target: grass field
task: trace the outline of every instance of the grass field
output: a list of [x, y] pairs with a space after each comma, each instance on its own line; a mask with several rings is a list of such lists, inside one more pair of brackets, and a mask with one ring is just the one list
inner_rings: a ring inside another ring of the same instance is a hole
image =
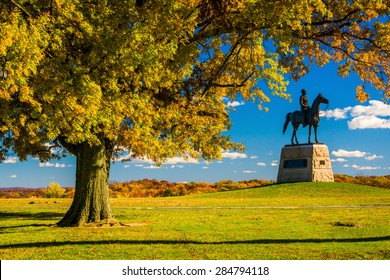
[[[122, 199], [112, 199], [111, 203], [116, 218], [129, 226], [105, 228], [58, 228], [54, 225], [64, 214], [70, 205], [71, 199], [0, 199], [0, 259], [180, 259], [390, 259], [390, 190], [365, 186], [336, 183], [297, 183], [295, 184], [283, 184], [237, 191], [164, 198]], [[38, 204], [29, 204], [32, 200]]]

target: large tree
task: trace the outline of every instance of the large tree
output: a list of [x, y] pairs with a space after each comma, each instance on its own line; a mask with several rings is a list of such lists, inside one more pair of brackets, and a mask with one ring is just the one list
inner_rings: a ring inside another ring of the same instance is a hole
[[321, 66], [331, 61], [339, 62], [339, 75], [346, 76], [353, 70], [361, 77], [362, 85], [356, 88], [357, 98], [362, 101], [369, 97], [364, 91], [365, 84], [370, 84], [380, 91], [385, 101], [390, 95], [389, 79], [390, 69], [390, 40], [389, 1], [381, 0], [264, 0], [260, 1], [250, 0], [117, 0], [1, 0], [0, 5], [0, 158], [14, 153], [23, 161], [29, 156], [39, 157], [43, 161], [60, 156], [50, 150], [59, 147], [77, 157], [75, 195], [72, 205], [58, 226], [76, 226], [113, 219], [108, 199], [108, 179], [111, 160], [126, 153], [131, 157], [144, 157], [161, 163], [169, 157], [180, 156], [211, 160], [220, 158], [222, 150], [243, 149], [240, 144], [232, 143], [226, 133], [230, 126], [226, 97], [233, 100], [239, 95], [246, 99], [255, 100], [260, 106], [269, 99], [262, 90], [261, 84], [270, 89], [271, 94], [287, 98], [287, 82], [290, 77], [297, 80], [308, 72], [311, 64], [316, 63]]

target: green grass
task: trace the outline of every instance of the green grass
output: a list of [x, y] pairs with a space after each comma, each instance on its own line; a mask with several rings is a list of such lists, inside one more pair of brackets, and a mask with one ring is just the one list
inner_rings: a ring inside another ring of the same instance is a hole
[[[334, 183], [298, 183], [275, 185], [266, 187], [219, 193], [163, 198], [127, 199], [111, 199], [112, 207], [116, 218], [130, 226], [107, 228], [58, 228], [54, 226], [66, 211], [71, 203], [70, 199], [0, 199], [0, 259], [258, 259], [390, 259], [390, 190], [357, 185]], [[34, 200], [39, 204], [28, 204]]]

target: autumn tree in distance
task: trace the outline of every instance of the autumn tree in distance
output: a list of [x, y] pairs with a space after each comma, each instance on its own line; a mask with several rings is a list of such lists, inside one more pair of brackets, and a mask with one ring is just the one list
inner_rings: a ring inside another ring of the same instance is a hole
[[338, 75], [345, 76], [356, 71], [363, 83], [356, 88], [357, 99], [363, 101], [370, 97], [363, 90], [369, 84], [379, 91], [385, 101], [389, 97], [390, 49], [389, 1], [381, 0], [328, 0], [218, 0], [90, 0], [1, 0], [0, 5], [0, 158], [13, 154], [25, 161], [29, 155], [44, 161], [60, 155], [52, 150], [60, 147], [77, 158], [75, 192], [73, 204], [57, 226], [81, 226], [87, 223], [111, 222], [113, 218], [108, 199], [108, 179], [111, 160], [126, 153], [131, 157], [150, 158], [159, 164], [168, 158], [178, 156], [211, 160], [220, 158], [222, 150], [242, 150], [242, 145], [231, 142], [226, 133], [230, 126], [226, 99], [234, 100], [238, 96], [256, 101], [260, 107], [270, 99], [259, 85], [266, 85], [268, 93], [288, 99], [287, 83], [290, 78], [297, 80], [308, 72], [312, 63], [323, 65], [332, 61], [339, 64]]

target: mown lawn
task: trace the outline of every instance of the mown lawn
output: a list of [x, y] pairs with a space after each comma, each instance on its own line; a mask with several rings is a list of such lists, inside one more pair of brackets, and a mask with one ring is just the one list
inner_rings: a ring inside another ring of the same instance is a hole
[[[0, 259], [166, 259], [390, 259], [390, 190], [364, 186], [335, 183], [298, 183], [296, 184], [284, 184], [238, 191], [165, 198], [123, 199], [112, 199], [112, 206], [116, 218], [128, 225], [123, 227], [101, 228], [58, 228], [54, 225], [64, 214], [72, 201], [68, 199], [0, 199]], [[29, 204], [32, 200], [39, 204]]]

